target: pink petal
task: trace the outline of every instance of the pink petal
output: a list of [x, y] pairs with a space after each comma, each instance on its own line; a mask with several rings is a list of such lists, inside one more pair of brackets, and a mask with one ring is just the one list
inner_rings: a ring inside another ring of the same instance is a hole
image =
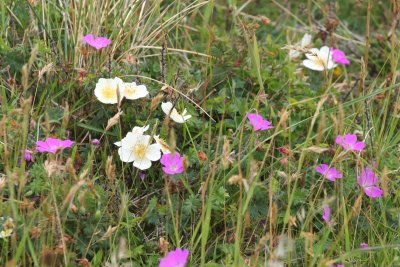
[[181, 157], [179, 153], [177, 152], [175, 152], [173, 157], [173, 161], [176, 162], [180, 162], [181, 161]]
[[188, 256], [189, 256], [189, 250], [185, 249], [183, 250], [179, 248], [178, 248], [174, 251], [169, 252], [167, 256], [160, 260], [159, 267], [183, 267], [186, 265]]
[[366, 188], [364, 187], [374, 186], [378, 183], [378, 179], [370, 168], [367, 168], [363, 169], [360, 176], [358, 177], [357, 182], [361, 187]]
[[173, 175], [176, 173], [168, 167], [170, 166], [167, 167], [163, 167], [162, 169], [166, 174]]
[[365, 144], [364, 142], [358, 142], [354, 144], [353, 149], [353, 150], [360, 151], [364, 149], [366, 145]]
[[338, 135], [335, 141], [336, 144], [341, 145], [343, 141], [343, 139], [341, 135]]
[[82, 38], [82, 41], [90, 45], [93, 45], [94, 41], [94, 36], [91, 34], [89, 34], [85, 36]]
[[331, 222], [329, 220], [330, 216], [330, 211], [331, 211], [329, 206], [325, 206], [324, 209], [324, 213], [322, 217], [324, 221], [328, 224]]
[[372, 187], [365, 187], [364, 190], [365, 194], [369, 197], [373, 198], [377, 198], [382, 197], [382, 195], [383, 191], [379, 188], [375, 186], [370, 186]]
[[340, 179], [343, 178], [342, 172], [341, 174], [337, 169], [333, 168], [329, 169], [327, 176], [326, 176], [328, 180], [330, 178], [334, 180], [336, 179]]
[[353, 145], [357, 142], [357, 138], [356, 134], [347, 134], [344, 138], [343, 142], [344, 144]]
[[332, 57], [334, 61], [338, 64], [344, 64], [349, 65], [350, 63], [350, 61], [346, 58], [346, 54], [342, 51], [341, 50], [332, 48], [331, 50], [332, 52]]
[[271, 122], [263, 119], [260, 115], [252, 113], [248, 113], [246, 117], [250, 120], [249, 121], [253, 126], [255, 131], [264, 130], [266, 130], [274, 128], [275, 127], [271, 126]]
[[67, 148], [71, 147], [74, 143], [73, 141], [69, 140], [63, 140], [65, 141], [61, 141], [61, 145], [63, 148]]
[[99, 46], [104, 47], [108, 46], [111, 42], [111, 40], [107, 38], [103, 37], [97, 37], [95, 40], [95, 41]]
[[160, 163], [167, 166], [167, 165], [171, 164], [172, 160], [171, 158], [171, 154], [169, 153], [167, 154], [163, 154], [160, 160]]
[[102, 48], [104, 48], [110, 44], [111, 42], [112, 41], [107, 38], [103, 37], [98, 37], [94, 38], [92, 34], [88, 34], [82, 38], [83, 41], [89, 45], [97, 49], [98, 50]]
[[324, 175], [326, 174], [329, 168], [330, 167], [326, 164], [320, 164], [320, 165], [316, 167], [316, 171], [321, 174]]

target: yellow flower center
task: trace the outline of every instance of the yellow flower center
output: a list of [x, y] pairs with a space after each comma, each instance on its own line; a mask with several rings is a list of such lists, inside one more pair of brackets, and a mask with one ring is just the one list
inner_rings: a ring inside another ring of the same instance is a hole
[[127, 86], [125, 89], [125, 94], [131, 96], [133, 96], [134, 95], [136, 91], [136, 87], [134, 86]]
[[105, 99], [110, 99], [114, 98], [116, 94], [116, 90], [112, 87], [107, 87], [102, 90], [102, 94]]
[[325, 65], [327, 65], [328, 59], [320, 56], [316, 56], [315, 63], [324, 67], [324, 68], [328, 67]]
[[134, 151], [133, 151], [135, 155], [139, 158], [144, 158], [146, 151], [146, 146], [142, 144], [138, 144], [134, 147]]

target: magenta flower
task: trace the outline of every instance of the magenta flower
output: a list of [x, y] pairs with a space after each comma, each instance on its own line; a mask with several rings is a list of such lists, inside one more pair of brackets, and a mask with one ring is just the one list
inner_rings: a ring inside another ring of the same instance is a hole
[[366, 243], [361, 243], [360, 246], [361, 249], [366, 249], [368, 246], [368, 244]]
[[330, 167], [326, 164], [320, 164], [320, 165], [316, 167], [316, 171], [321, 174], [327, 179], [331, 181], [336, 181], [334, 180], [339, 179], [343, 178], [343, 175], [337, 169], [333, 168], [328, 168]]
[[330, 216], [331, 210], [329, 206], [328, 205], [324, 207], [324, 214], [322, 215], [322, 219], [330, 226], [333, 222], [333, 218], [331, 221]]
[[366, 168], [362, 170], [361, 176], [359, 176], [358, 175], [357, 182], [363, 189], [365, 193], [368, 197], [377, 198], [381, 197], [383, 192], [380, 188], [375, 185], [378, 183], [378, 180], [374, 173], [373, 173], [371, 169], [367, 168]]
[[139, 176], [142, 181], [144, 181], [145, 177], [146, 177], [146, 173], [145, 172], [141, 172], [140, 171]]
[[262, 116], [259, 115], [254, 113], [249, 113], [248, 112], [247, 117], [249, 121], [253, 126], [255, 131], [266, 130], [274, 128], [271, 124], [272, 124], [271, 122], [263, 119]]
[[168, 174], [172, 175], [181, 173], [185, 170], [183, 170], [183, 165], [182, 161], [183, 159], [178, 152], [173, 153], [163, 154], [160, 160], [160, 161], [163, 166], [163, 171]]
[[31, 161], [31, 153], [33, 153], [29, 150], [25, 150], [21, 152], [23, 152], [23, 155], [26, 161], [27, 162]]
[[100, 144], [100, 140], [98, 139], [94, 139], [90, 142], [95, 146], [99, 146]]
[[161, 259], [160, 264], [159, 262], [159, 267], [184, 267], [186, 264], [189, 253], [189, 251], [190, 250], [177, 248], [175, 251], [173, 251], [169, 252], [167, 256]]
[[37, 141], [36, 144], [37, 145], [36, 150], [40, 152], [46, 152], [50, 153], [55, 154], [58, 152], [60, 152], [66, 148], [71, 148], [74, 142], [70, 140], [63, 140], [52, 138], [48, 138], [44, 141]]
[[108, 46], [111, 42], [111, 40], [110, 40], [105, 37], [99, 37], [93, 38], [95, 37], [91, 34], [88, 34], [82, 38], [82, 41], [98, 50], [99, 50]]
[[344, 138], [340, 135], [337, 136], [336, 140], [336, 144], [337, 144], [341, 145], [344, 149], [349, 150], [360, 151], [364, 149], [366, 145], [365, 144], [365, 143], [361, 141], [359, 142], [358, 143], [356, 134], [346, 134], [344, 137]]
[[332, 57], [334, 61], [338, 64], [342, 64], [349, 65], [350, 63], [350, 61], [346, 58], [346, 54], [341, 50], [333, 48], [331, 48]]

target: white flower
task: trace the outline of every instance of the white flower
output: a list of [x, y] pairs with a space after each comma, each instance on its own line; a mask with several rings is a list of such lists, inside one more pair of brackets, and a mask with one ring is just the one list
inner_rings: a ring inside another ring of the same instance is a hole
[[[160, 159], [161, 155], [160, 146], [157, 144], [150, 144], [151, 137], [148, 135], [143, 135], [138, 128], [144, 128], [146, 127], [135, 127], [132, 132], [128, 132], [125, 138], [124, 138], [119, 142], [115, 143], [119, 147], [118, 151], [121, 161], [126, 162], [133, 162], [133, 166], [141, 170], [147, 169], [151, 167], [151, 161], [156, 161]], [[137, 130], [134, 134], [135, 128]]]
[[317, 48], [313, 48], [309, 50], [310, 52], [305, 54], [308, 59], [304, 60], [303, 63], [304, 66], [312, 70], [319, 71], [323, 71], [326, 69], [328, 70], [333, 68], [337, 66], [336, 65], [333, 60], [332, 57], [332, 52], [331, 52], [329, 47], [325, 46], [323, 46], [318, 50]]
[[145, 85], [138, 85], [134, 82], [130, 83], [125, 83], [123, 84], [122, 95], [126, 98], [132, 100], [138, 99], [147, 96], [149, 93]]
[[303, 37], [300, 43], [295, 45], [299, 48], [297, 49], [291, 49], [289, 52], [289, 56], [291, 59], [296, 58], [298, 58], [301, 54], [302, 53], [298, 50], [306, 49], [311, 43], [312, 39], [312, 35], [306, 33]]
[[98, 100], [103, 103], [108, 104], [114, 104], [118, 103], [118, 96], [117, 91], [118, 89], [119, 91], [120, 98], [119, 100], [122, 100], [123, 96], [122, 92], [121, 91], [123, 87], [123, 81], [119, 78], [115, 77], [117, 78], [111, 79], [100, 78], [95, 88], [94, 93]]
[[[12, 218], [8, 217], [2, 225], [3, 229], [4, 230], [0, 231], [0, 238], [6, 238], [10, 236], [13, 232], [13, 230], [15, 226]], [[1, 220], [4, 220], [4, 217], [0, 217]]]
[[0, 238], [5, 238], [11, 236], [11, 235], [13, 231], [13, 229], [8, 229], [0, 231]]
[[135, 126], [130, 133], [129, 131], [126, 137], [125, 137], [120, 141], [113, 143], [116, 145], [120, 147], [122, 146], [122, 141], [127, 138], [128, 138], [128, 134], [130, 137], [130, 134], [138, 135], [142, 135], [149, 129], [149, 125], [141, 127], [138, 126]]
[[[172, 120], [178, 123], [183, 123], [188, 120], [193, 116], [189, 115], [185, 115], [187, 112], [186, 107], [183, 111], [182, 114], [178, 113], [178, 112], [174, 107], [173, 109], [173, 104], [170, 102], [163, 103], [165, 102], [163, 102], [161, 106], [162, 109], [167, 116], [169, 115]], [[171, 110], [172, 108], [172, 112]]]
[[171, 149], [170, 148], [167, 143], [166, 143], [164, 139], [160, 138], [159, 135], [154, 135], [154, 138], [156, 142], [159, 146], [163, 154], [168, 154], [172, 153]]

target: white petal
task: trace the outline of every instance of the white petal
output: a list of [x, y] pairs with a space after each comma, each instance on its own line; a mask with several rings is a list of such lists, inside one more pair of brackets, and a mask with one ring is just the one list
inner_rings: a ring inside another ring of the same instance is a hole
[[129, 149], [133, 147], [134, 145], [138, 143], [138, 138], [139, 140], [140, 136], [131, 132], [128, 132], [126, 136], [120, 141], [121, 143], [121, 147], [126, 148], [124, 149]]
[[336, 64], [335, 64], [333, 60], [331, 58], [328, 60], [327, 69], [331, 69], [336, 67], [338, 65]]
[[319, 64], [318, 64], [314, 61], [307, 59], [303, 61], [303, 65], [308, 68], [312, 70], [319, 71], [323, 71], [325, 69], [323, 65]]
[[122, 142], [120, 141], [116, 142], [113, 144], [120, 147], [122, 146]]
[[306, 53], [305, 55], [308, 59], [313, 60], [315, 60], [317, 57], [319, 53], [319, 50], [317, 48], [313, 48], [309, 50], [310, 52], [311, 53]]
[[[181, 114], [174, 108], [172, 108], [172, 104], [171, 102], [166, 102], [168, 103], [162, 103], [161, 108], [162, 106], [163, 111], [168, 115], [170, 115], [170, 118], [174, 121], [178, 123], [183, 123], [188, 119], [191, 117], [191, 115], [183, 116], [183, 115], [187, 113], [186, 109], [184, 109], [183, 114]], [[186, 117], [187, 119], [185, 119]], [[172, 112], [171, 110], [172, 109]]]
[[151, 137], [150, 135], [137, 135], [137, 141], [135, 145], [138, 144], [148, 145], [150, 141]]
[[134, 134], [139, 135], [143, 135], [145, 131], [147, 131], [149, 127], [149, 125], [141, 127], [138, 126], [135, 126], [132, 130], [131, 132]]
[[328, 59], [331, 54], [330, 48], [326, 46], [324, 46], [320, 48], [319, 53], [319, 57], [322, 59]]
[[303, 47], [303, 48], [311, 44], [312, 36], [310, 34], [306, 33], [303, 37], [301, 41], [301, 47]]
[[135, 157], [133, 153], [133, 150], [123, 149], [121, 146], [118, 150], [118, 153], [120, 157], [121, 161], [126, 162], [131, 162], [135, 160]]
[[176, 112], [172, 112], [170, 116], [170, 118], [174, 121], [178, 123], [184, 123], [185, 121], [182, 115], [181, 115]]
[[116, 77], [115, 76], [114, 81], [120, 85], [122, 85], [124, 83], [123, 80], [118, 77]]
[[144, 97], [148, 95], [148, 93], [147, 89], [145, 85], [138, 85], [134, 82], [130, 83], [125, 83], [123, 89], [124, 96], [128, 99], [133, 100], [138, 99]]
[[156, 142], [159, 146], [163, 154], [167, 154], [171, 153], [171, 152], [170, 148], [169, 148], [167, 143], [162, 139], [158, 136], [160, 135], [154, 135], [154, 138]]
[[95, 88], [94, 93], [98, 100], [103, 103], [108, 104], [114, 104], [118, 103], [117, 93], [117, 82], [113, 79], [108, 79], [100, 78]]
[[144, 85], [139, 85], [137, 86], [136, 99], [146, 97], [149, 93], [146, 86]]
[[169, 115], [170, 112], [173, 106], [174, 105], [170, 102], [165, 102], [164, 104], [164, 101], [161, 105], [161, 107], [165, 114]]
[[151, 167], [151, 162], [150, 160], [146, 158], [141, 158], [143, 159], [136, 160], [133, 162], [133, 166], [141, 170], [143, 170], [147, 169]]
[[160, 159], [161, 157], [160, 146], [157, 144], [153, 144], [148, 146], [146, 152], [145, 157], [152, 161], [156, 161]]

